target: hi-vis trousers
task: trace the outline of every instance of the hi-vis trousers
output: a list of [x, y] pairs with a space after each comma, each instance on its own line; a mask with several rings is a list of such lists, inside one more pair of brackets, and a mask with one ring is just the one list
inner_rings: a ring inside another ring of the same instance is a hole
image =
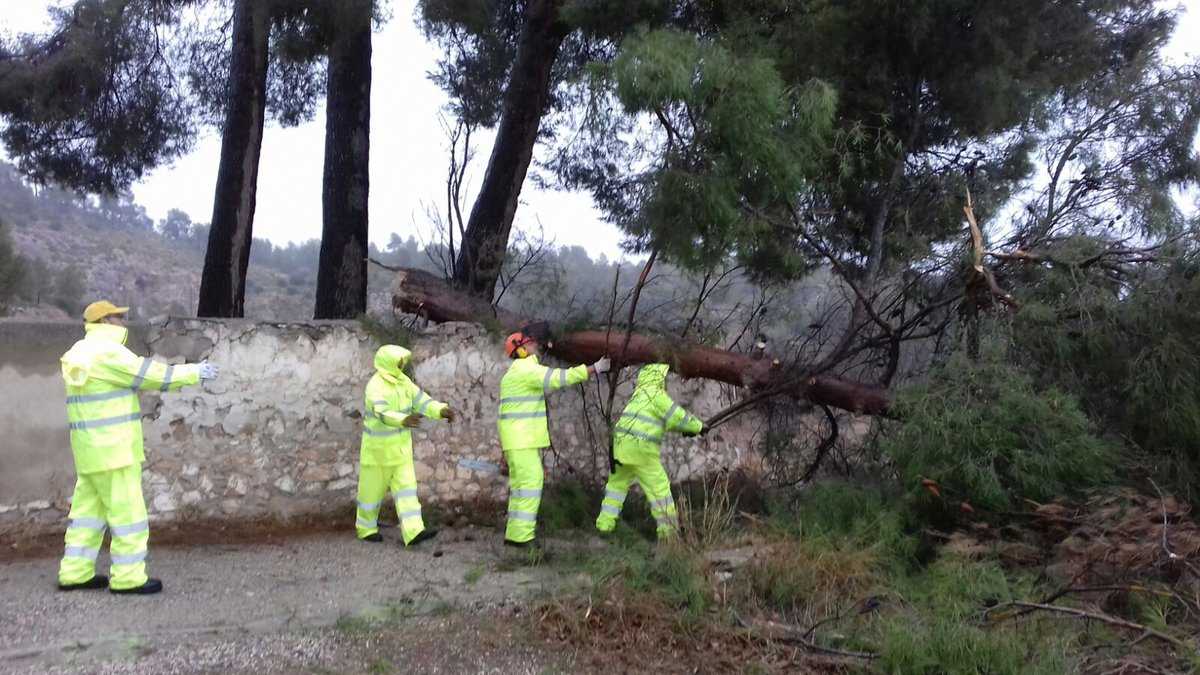
[[110, 555], [111, 559], [110, 588], [119, 590], [139, 587], [147, 582], [145, 562], [149, 535], [147, 513], [143, 497], [141, 467], [139, 463], [118, 469], [78, 475], [65, 536], [65, 552], [60, 565], [59, 583], [65, 585], [84, 583], [93, 577], [106, 529], [111, 530]]
[[417, 496], [417, 484], [413, 462], [409, 461], [403, 464], [391, 465], [361, 465], [358, 486], [356, 532], [360, 539], [378, 532], [378, 518], [385, 495], [390, 492], [393, 498], [399, 521], [403, 540], [406, 545], [425, 529], [422, 517], [421, 506]]
[[541, 449], [537, 448], [506, 450], [504, 454], [509, 468], [509, 485], [510, 489], [505, 539], [519, 543], [531, 541], [535, 538], [536, 525], [543, 487], [544, 475], [541, 457]]
[[660, 539], [670, 537], [678, 529], [678, 518], [675, 504], [671, 494], [670, 480], [660, 460], [656, 458], [647, 458], [636, 463], [619, 463], [607, 482], [599, 516], [596, 521], [596, 527], [602, 532], [609, 532], [613, 531], [629, 489], [635, 481], [640, 484], [645, 495], [657, 524], [657, 534]]

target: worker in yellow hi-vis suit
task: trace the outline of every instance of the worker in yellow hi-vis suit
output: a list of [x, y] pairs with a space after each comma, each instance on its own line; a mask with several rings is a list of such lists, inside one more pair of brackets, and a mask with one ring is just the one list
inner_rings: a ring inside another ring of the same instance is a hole
[[596, 525], [601, 532], [613, 532], [629, 488], [635, 481], [640, 484], [656, 520], [658, 537], [662, 539], [671, 536], [678, 528], [676, 508], [671, 494], [670, 481], [661, 461], [660, 444], [666, 431], [676, 431], [689, 436], [699, 435], [704, 429], [703, 423], [673, 401], [666, 392], [666, 378], [670, 367], [666, 364], [649, 364], [640, 369], [635, 390], [614, 429], [614, 457], [616, 465], [607, 482], [603, 501]]
[[[128, 336], [123, 317], [129, 310], [101, 300], [85, 308], [85, 336], [60, 358], [65, 383], [71, 444], [77, 478], [65, 538], [66, 546], [58, 576], [60, 590], [109, 588], [115, 594], [153, 594], [163, 589], [161, 581], [147, 577], [145, 562], [149, 533], [147, 513], [142, 492], [143, 439], [138, 391], [144, 389], [164, 392], [216, 378], [219, 370], [212, 364], [168, 365], [137, 356], [124, 346]], [[94, 572], [106, 528], [111, 530], [111, 580]]]
[[421, 417], [454, 421], [455, 413], [447, 404], [435, 401], [402, 372], [412, 357], [408, 349], [394, 345], [384, 345], [377, 350], [374, 361], [376, 372], [366, 386], [364, 426], [361, 445], [356, 528], [357, 536], [364, 541], [381, 542], [382, 538], [378, 530], [378, 518], [383, 498], [390, 490], [398, 516], [402, 538], [407, 547], [435, 537], [438, 530], [425, 527], [417, 494], [411, 430], [418, 426]]
[[521, 547], [535, 546], [535, 530], [544, 477], [540, 451], [550, 445], [545, 396], [555, 390], [584, 382], [594, 375], [607, 372], [611, 362], [606, 356], [589, 366], [580, 365], [567, 369], [554, 369], [539, 365], [538, 356], [541, 345], [534, 335], [522, 332], [509, 335], [505, 344], [506, 354], [514, 360], [501, 380], [498, 423], [500, 441], [509, 469], [509, 498], [505, 545]]

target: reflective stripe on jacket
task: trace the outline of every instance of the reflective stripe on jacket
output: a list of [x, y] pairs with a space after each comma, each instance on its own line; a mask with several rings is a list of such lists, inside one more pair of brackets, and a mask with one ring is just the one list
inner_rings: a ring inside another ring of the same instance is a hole
[[586, 364], [568, 368], [549, 368], [541, 365], [535, 355], [515, 360], [501, 380], [498, 428], [502, 449], [511, 450], [548, 447], [550, 444], [545, 396], [551, 392], [587, 381], [588, 373]]
[[200, 382], [198, 365], [170, 365], [137, 356], [123, 345], [129, 333], [125, 327], [108, 324], [85, 324], [85, 336], [61, 357], [62, 372], [66, 386], [67, 408], [71, 444], [77, 473], [82, 474], [113, 470], [145, 461], [138, 390], [170, 391]]
[[666, 391], [665, 384], [669, 367], [665, 364], [651, 364], [643, 367], [639, 373], [634, 393], [614, 428], [614, 457], [621, 462], [635, 462], [640, 458], [651, 457], [658, 458], [664, 433], [668, 431], [696, 434], [703, 430], [703, 423], [671, 399]]

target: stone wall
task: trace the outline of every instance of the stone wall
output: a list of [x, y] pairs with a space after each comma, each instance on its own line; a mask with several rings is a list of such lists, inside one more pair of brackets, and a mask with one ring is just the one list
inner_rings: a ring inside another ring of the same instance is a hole
[[[141, 395], [147, 460], [144, 477], [145, 496], [153, 519], [212, 517], [235, 519], [291, 516], [348, 507], [354, 499], [364, 386], [372, 373], [372, 356], [377, 344], [356, 322], [262, 323], [238, 320], [168, 319], [133, 328], [129, 347], [172, 364], [207, 359], [223, 367], [219, 380], [171, 393], [146, 392]], [[74, 479], [58, 358], [83, 333], [77, 323], [0, 321], [0, 530], [31, 526], [61, 527]], [[434, 397], [449, 403], [464, 413], [454, 424], [427, 421], [414, 436], [420, 494], [425, 503], [504, 499], [506, 491], [496, 430], [498, 383], [508, 364], [496, 339], [472, 324], [450, 324], [425, 328], [414, 339], [414, 379]], [[552, 395], [550, 405], [553, 448], [545, 460], [549, 480], [570, 476], [591, 482], [602, 481], [608, 467], [602, 420], [595, 411], [598, 396], [608, 397], [605, 388], [592, 383]], [[698, 440], [669, 436], [663, 450], [668, 470], [677, 482], [710, 470], [750, 464], [754, 422], [745, 420]], [[669, 388], [675, 400], [704, 418], [727, 404], [718, 384], [672, 380]], [[618, 390], [618, 411], [630, 394], [628, 383]]]

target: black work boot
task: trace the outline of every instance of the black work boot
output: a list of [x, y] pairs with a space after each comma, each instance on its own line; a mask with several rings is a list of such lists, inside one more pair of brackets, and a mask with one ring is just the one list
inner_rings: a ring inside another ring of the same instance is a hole
[[150, 578], [141, 586], [125, 589], [116, 589], [110, 588], [110, 592], [114, 594], [131, 595], [149, 595], [159, 593], [163, 588], [162, 582], [158, 579]]
[[369, 535], [365, 537], [360, 538], [361, 541], [369, 542], [374, 543], [378, 543], [383, 541], [382, 535], [377, 532]]
[[63, 591], [84, 590], [103, 589], [108, 587], [108, 576], [96, 574], [90, 579], [84, 582], [72, 584], [58, 584], [58, 590]]
[[426, 528], [416, 535], [406, 546], [414, 546], [420, 543], [435, 538], [439, 532], [436, 528]]

